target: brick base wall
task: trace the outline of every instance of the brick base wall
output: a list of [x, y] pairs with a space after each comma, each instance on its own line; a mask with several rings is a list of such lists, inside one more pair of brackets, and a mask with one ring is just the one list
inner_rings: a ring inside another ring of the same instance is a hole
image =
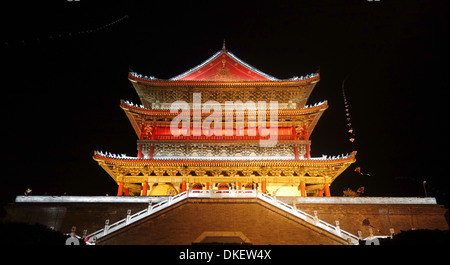
[[[137, 239], [126, 241], [132, 244], [191, 244], [204, 231], [242, 232], [254, 244], [327, 244], [342, 243], [331, 238], [317, 240], [317, 232], [304, 225], [283, 216], [284, 213], [260, 203], [255, 198], [245, 202], [240, 199], [222, 199], [218, 200], [206, 199], [195, 201], [189, 198], [189, 203], [181, 205], [174, 209], [168, 209], [165, 214], [143, 225], [147, 230], [137, 229], [129, 232]], [[393, 204], [311, 203], [298, 203], [297, 208], [311, 215], [316, 210], [320, 219], [333, 225], [339, 220], [341, 229], [356, 235], [361, 231], [363, 239], [369, 235], [369, 227], [375, 235], [389, 235], [389, 229], [393, 227], [396, 233], [413, 229], [431, 229], [448, 230], [448, 224], [445, 215], [449, 210], [438, 204]], [[4, 215], [0, 221], [7, 222], [39, 223], [65, 233], [70, 233], [72, 226], [77, 226], [77, 235], [82, 235], [84, 228], [89, 234], [103, 227], [106, 219], [110, 219], [111, 224], [125, 217], [128, 209], [134, 213], [147, 207], [147, 203], [87, 203], [75, 202], [55, 203], [22, 203], [10, 203], [4, 207]], [[104, 241], [105, 245], [119, 243], [119, 239], [112, 238]], [[119, 238], [125, 239], [122, 234]], [[270, 234], [273, 230], [277, 233]]]

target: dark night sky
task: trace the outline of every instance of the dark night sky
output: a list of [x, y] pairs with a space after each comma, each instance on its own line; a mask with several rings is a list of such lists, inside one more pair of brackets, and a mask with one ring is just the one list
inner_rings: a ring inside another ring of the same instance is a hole
[[[332, 184], [332, 195], [341, 196], [344, 189], [365, 186], [366, 196], [424, 196], [422, 181], [427, 180], [429, 196], [437, 197], [440, 203], [448, 203], [448, 147], [448, 84], [448, 1], [391, 1], [369, 2], [365, 0], [333, 1], [299, 1], [247, 2], [209, 1], [200, 3], [166, 1], [139, 3], [131, 1], [98, 2], [81, 0], [77, 2], [59, 0], [10, 3], [1, 7], [1, 83], [3, 115], [1, 193], [3, 201], [9, 201], [31, 186], [35, 195], [44, 194], [94, 195], [115, 194], [117, 186], [92, 158], [94, 150], [99, 150], [136, 155], [136, 136], [127, 118], [119, 106], [120, 98], [138, 103], [138, 98], [127, 76], [129, 68], [139, 73], [164, 78], [170, 78], [202, 62], [220, 49], [225, 38], [228, 50], [251, 65], [278, 78], [306, 75], [320, 68], [321, 79], [309, 99], [309, 104], [328, 99], [329, 106], [312, 134], [312, 156], [335, 155], [351, 152], [341, 85], [346, 76], [346, 92], [356, 139], [357, 161]], [[80, 34], [76, 33], [116, 21], [125, 15], [129, 17], [102, 30]], [[353, 172], [356, 166], [372, 176], [363, 176]]]

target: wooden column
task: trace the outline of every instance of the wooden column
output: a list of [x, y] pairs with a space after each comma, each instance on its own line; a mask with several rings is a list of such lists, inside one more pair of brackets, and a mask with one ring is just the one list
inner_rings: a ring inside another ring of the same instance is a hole
[[[154, 144], [151, 144], [149, 154], [149, 159], [153, 159], [154, 148]], [[153, 126], [151, 130], [151, 139], [154, 140], [156, 131], [156, 126]]]
[[182, 183], [181, 192], [187, 191], [186, 190], [186, 181], [182, 181]]
[[[296, 144], [294, 144], [295, 160], [299, 160], [299, 158], [298, 145]], [[295, 127], [293, 125], [292, 129], [293, 139], [296, 140], [297, 140], [297, 135]]]
[[117, 194], [117, 196], [121, 196], [123, 195], [123, 191], [124, 183], [125, 182], [121, 181], [119, 183]]
[[142, 196], [147, 196], [148, 184], [148, 183], [146, 180], [143, 184]]
[[[306, 144], [306, 152], [304, 156], [304, 158], [309, 159], [311, 158], [310, 153], [310, 145], [308, 144]], [[309, 139], [306, 125], [304, 125], [303, 128], [303, 136], [304, 140], [308, 141], [307, 140]]]
[[325, 196], [328, 197], [332, 196], [331, 195], [329, 185], [328, 183], [324, 183]]
[[149, 155], [149, 159], [153, 159], [154, 145], [152, 144], [151, 143]]
[[124, 196], [125, 194], [125, 196], [129, 196], [129, 188], [125, 188]]
[[142, 159], [144, 156], [142, 152], [142, 144], [139, 144], [139, 147], [137, 157], [138, 159]]
[[301, 194], [302, 197], [306, 197], [306, 193], [305, 184], [302, 180], [302, 182], [300, 182], [300, 186]]
[[310, 159], [311, 158], [310, 151], [310, 145], [308, 144], [306, 144], [306, 151], [305, 158]]
[[323, 190], [321, 189], [318, 190], [318, 195], [319, 197], [323, 197]]
[[[141, 129], [141, 133], [139, 139], [139, 140], [143, 140], [145, 133], [146, 135], [145, 124], [142, 124]], [[142, 144], [139, 144], [138, 152], [137, 157], [138, 159], [142, 159], [144, 156], [142, 152]]]

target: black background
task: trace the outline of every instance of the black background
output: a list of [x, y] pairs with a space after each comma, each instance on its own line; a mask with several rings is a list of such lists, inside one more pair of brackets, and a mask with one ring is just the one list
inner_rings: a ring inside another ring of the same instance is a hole
[[[448, 205], [448, 70], [448, 1], [386, 1], [370, 2], [365, 0], [331, 1], [207, 1], [203, 2], [181, 1], [73, 1], [60, 0], [56, 1], [15, 1], [1, 4], [1, 54], [2, 142], [1, 193], [3, 202], [11, 201], [30, 187], [35, 195], [94, 195], [115, 194], [117, 185], [92, 158], [95, 149], [136, 156], [136, 134], [119, 104], [121, 98], [138, 104], [139, 100], [127, 76], [129, 70], [159, 78], [171, 78], [199, 64], [221, 49], [224, 38], [228, 49], [244, 61], [266, 73], [281, 79], [313, 73], [320, 68], [321, 80], [309, 98], [308, 105], [327, 99], [329, 106], [312, 134], [312, 156], [339, 155], [353, 150], [348, 131], [341, 86], [344, 79], [351, 120], [356, 135], [354, 144], [357, 151], [357, 161], [331, 185], [332, 195], [341, 196], [344, 189], [365, 186], [365, 196], [424, 196], [423, 180], [427, 182], [427, 194]], [[371, 176], [354, 173], [355, 166]]]

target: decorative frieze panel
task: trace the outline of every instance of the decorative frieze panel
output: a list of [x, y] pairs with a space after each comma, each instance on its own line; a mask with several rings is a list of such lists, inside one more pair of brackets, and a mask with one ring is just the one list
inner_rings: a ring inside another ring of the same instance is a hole
[[278, 181], [282, 179], [289, 181], [294, 181], [290, 178], [296, 178], [296, 181], [304, 181], [311, 184], [327, 182], [329, 183], [348, 166], [348, 164], [337, 167], [328, 166], [322, 167], [291, 167], [287, 166], [265, 167], [232, 167], [228, 166], [218, 167], [203, 167], [199, 166], [173, 167], [160, 166], [162, 167], [134, 166], [132, 167], [115, 165], [110, 172], [112, 177], [118, 181], [125, 181], [129, 183], [136, 183], [146, 181], [151, 178], [168, 178], [166, 177], [187, 178], [195, 177], [204, 178], [211, 178], [215, 179], [220, 178], [259, 178], [270, 179]]
[[239, 100], [244, 103], [248, 101], [256, 102], [261, 101], [269, 102], [272, 101], [277, 101], [279, 105], [282, 109], [292, 109], [303, 108], [305, 101], [305, 92], [309, 91], [309, 87], [300, 86], [295, 88], [291, 87], [275, 91], [270, 88], [258, 88], [252, 87], [245, 89], [240, 88], [216, 89], [212, 88], [208, 89], [199, 89], [176, 87], [177, 88], [154, 89], [141, 89], [142, 100], [146, 102], [147, 107], [151, 107], [153, 109], [168, 109], [171, 103], [177, 101], [182, 101], [192, 103], [193, 99], [193, 93], [201, 93], [201, 102], [214, 101], [224, 104], [227, 101], [234, 101]]
[[[228, 145], [207, 144], [209, 143], [201, 144], [191, 144], [187, 143], [183, 144], [176, 143], [172, 144], [168, 143], [158, 143], [154, 145], [153, 156], [154, 158], [163, 157], [258, 157], [262, 156], [271, 157], [295, 157], [294, 145], [282, 144], [273, 147], [261, 147], [257, 144]], [[304, 155], [306, 151], [305, 145], [299, 145], [299, 155]], [[150, 144], [143, 144], [143, 150], [149, 150]]]

